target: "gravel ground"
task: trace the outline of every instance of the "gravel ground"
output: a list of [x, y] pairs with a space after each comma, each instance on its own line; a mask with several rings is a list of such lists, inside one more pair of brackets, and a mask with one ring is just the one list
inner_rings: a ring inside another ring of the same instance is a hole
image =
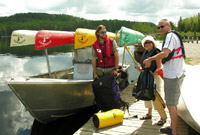
[[198, 43], [184, 43], [185, 50], [186, 56], [187, 60], [186, 58], [186, 63], [188, 64], [195, 65], [199, 65], [200, 63], [200, 43], [196, 44]]
[[196, 57], [200, 57], [200, 43], [196, 44], [198, 43], [184, 43], [185, 47], [184, 45], [185, 49], [186, 57], [190, 57], [195, 58]]

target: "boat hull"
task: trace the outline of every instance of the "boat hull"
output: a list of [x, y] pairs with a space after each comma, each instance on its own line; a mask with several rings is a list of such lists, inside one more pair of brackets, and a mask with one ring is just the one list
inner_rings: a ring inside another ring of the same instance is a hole
[[186, 69], [185, 76], [182, 87], [181, 94], [177, 108], [178, 108], [178, 114], [187, 124], [198, 132], [200, 133], [200, 119], [199, 115], [200, 113], [200, 109], [198, 109], [199, 103], [198, 101], [200, 93], [199, 88], [199, 79], [200, 73], [198, 68], [194, 66], [186, 65]]
[[[48, 123], [62, 117], [65, 117], [73, 114], [90, 106], [94, 105], [94, 96], [92, 86], [93, 79], [87, 79], [78, 80], [74, 78], [75, 76], [74, 72], [78, 72], [75, 68], [71, 67], [71, 68], [53, 72], [50, 79], [47, 73], [34, 76], [27, 78], [13, 78], [7, 82], [8, 85], [19, 99], [34, 118], [38, 121], [42, 123]], [[117, 79], [119, 83], [120, 89], [123, 90], [128, 84], [127, 82], [128, 76], [125, 77], [122, 73], [127, 73], [130, 65], [124, 65], [121, 72], [118, 74]], [[88, 74], [81, 74], [85, 76]]]
[[17, 79], [17, 81], [13, 80], [9, 81], [8, 84], [13, 91], [18, 97], [24, 105], [28, 111], [32, 114], [32, 116], [40, 122], [43, 123], [47, 123], [56, 119], [60, 117], [64, 117], [72, 114], [86, 107], [93, 105], [94, 96], [93, 95], [91, 83], [92, 83], [92, 80], [78, 80], [56, 79], [47, 79], [35, 78], [32, 78], [28, 79], [20, 79], [22, 80]]

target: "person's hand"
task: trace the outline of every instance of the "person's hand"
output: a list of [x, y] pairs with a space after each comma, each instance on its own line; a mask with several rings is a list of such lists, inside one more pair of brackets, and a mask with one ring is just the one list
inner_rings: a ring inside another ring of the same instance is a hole
[[136, 65], [136, 68], [139, 72], [141, 70], [140, 66]]
[[145, 59], [143, 62], [143, 63], [145, 67], [146, 68], [150, 68], [151, 64], [151, 60], [149, 59]]
[[98, 76], [95, 72], [94, 75], [94, 79], [98, 79]]
[[113, 72], [112, 72], [114, 76], [117, 76], [118, 72], [117, 70], [113, 70]]

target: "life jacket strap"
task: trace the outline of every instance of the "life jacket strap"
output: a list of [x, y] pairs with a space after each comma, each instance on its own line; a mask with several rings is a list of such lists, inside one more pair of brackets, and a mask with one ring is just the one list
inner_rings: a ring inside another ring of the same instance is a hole
[[184, 57], [184, 54], [174, 57], [170, 58], [173, 59]]
[[180, 47], [174, 50], [178, 53], [175, 54], [178, 54], [183, 47], [182, 45], [181, 47]]
[[[180, 50], [182, 50], [183, 46], [180, 47], [174, 50], [176, 53], [177, 54], [179, 54]], [[173, 59], [184, 57], [184, 54], [170, 58]]]

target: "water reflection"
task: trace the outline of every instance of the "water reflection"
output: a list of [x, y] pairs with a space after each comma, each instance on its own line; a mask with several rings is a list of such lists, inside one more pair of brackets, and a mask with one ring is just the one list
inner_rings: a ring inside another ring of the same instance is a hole
[[30, 133], [31, 125], [32, 127], [33, 120], [32, 116], [26, 111], [25, 110], [24, 106], [23, 106], [15, 95], [10, 91], [3, 91], [1, 92], [0, 93], [0, 104], [1, 108], [0, 111], [0, 120], [2, 124], [1, 123], [0, 130], [0, 135], [23, 135], [21, 134], [25, 131], [28, 133]]
[[[1, 54], [0, 57], [0, 107], [1, 105], [0, 114], [0, 120], [2, 124], [1, 123], [0, 130], [0, 135], [26, 135], [30, 134], [31, 127], [33, 122], [33, 117], [27, 112], [22, 104], [16, 96], [10, 89], [7, 84], [6, 81], [13, 77], [20, 77], [33, 75], [41, 73], [46, 73], [47, 71], [46, 58], [43, 56], [31, 57], [27, 57], [21, 58], [11, 55], [5, 55]], [[72, 54], [71, 52], [69, 53], [63, 53], [55, 55], [50, 55], [49, 57], [50, 63], [52, 70], [53, 71], [70, 67], [72, 66]]]

